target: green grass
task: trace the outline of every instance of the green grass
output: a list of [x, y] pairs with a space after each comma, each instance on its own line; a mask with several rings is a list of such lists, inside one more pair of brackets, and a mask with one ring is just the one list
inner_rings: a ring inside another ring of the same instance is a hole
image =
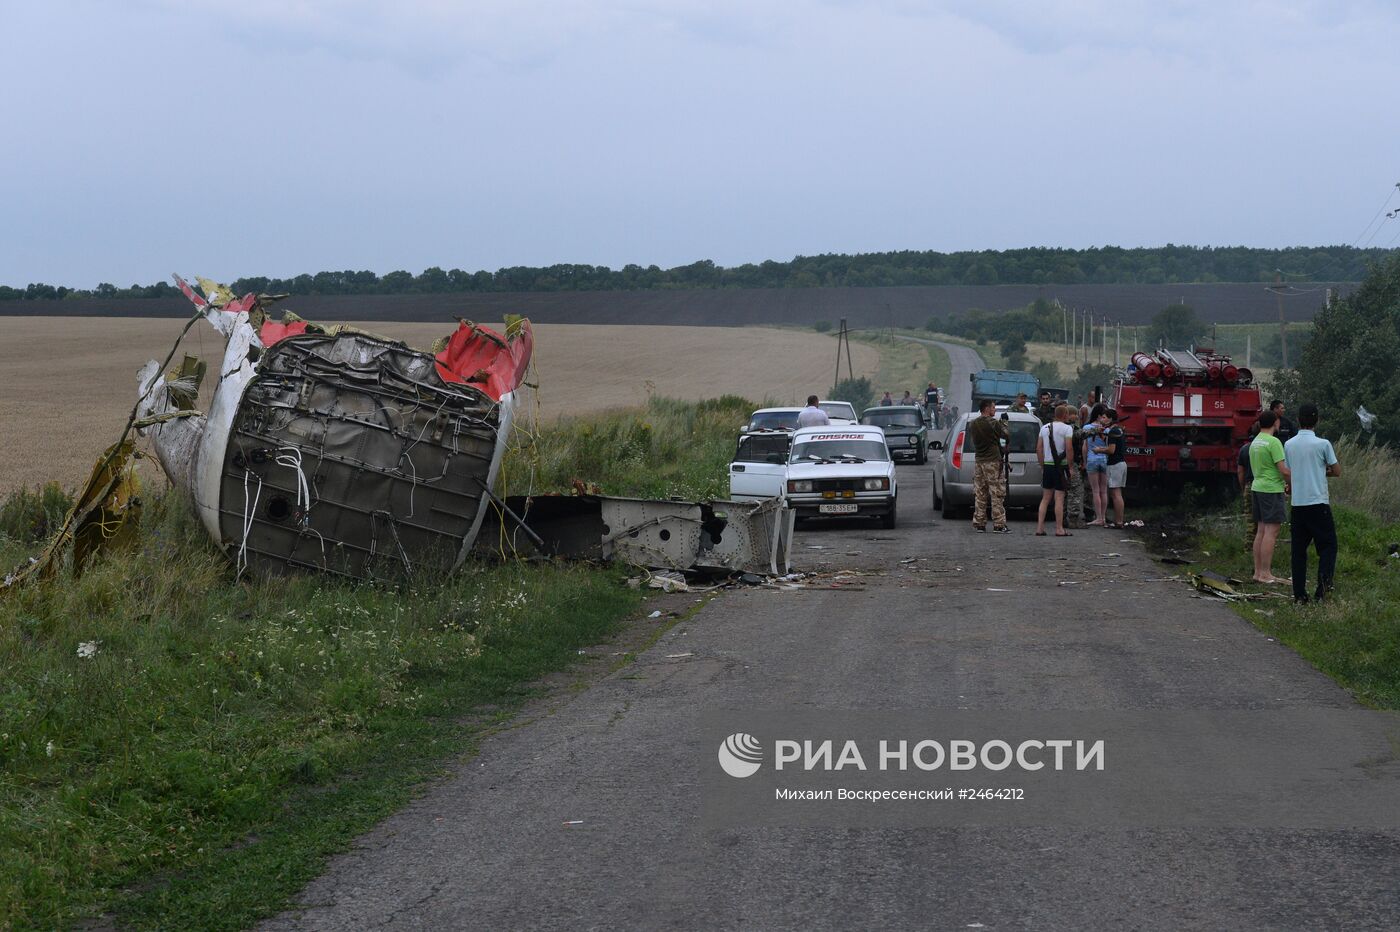
[[[531, 682], [576, 660], [579, 647], [608, 639], [643, 597], [622, 585], [622, 570], [564, 565], [476, 565], [452, 577], [416, 580], [400, 589], [340, 582], [313, 576], [237, 583], [181, 499], [169, 494], [149, 496], [135, 549], [101, 558], [80, 578], [29, 586], [0, 598], [0, 928], [52, 928], [102, 914], [126, 928], [238, 929], [277, 910], [322, 869], [327, 858], [402, 804], [452, 756], [471, 749], [484, 730], [531, 694]], [[510, 453], [504, 478], [512, 491], [567, 491], [576, 477], [619, 495], [724, 497], [735, 435], [755, 404], [733, 396], [695, 403], [653, 398], [645, 408], [553, 424]], [[15, 494], [0, 505], [0, 566], [17, 565], [60, 520], [70, 500], [59, 488]]]
[[896, 330], [893, 336], [885, 331], [856, 335], [855, 339], [876, 347], [880, 354], [880, 367], [871, 380], [876, 390], [876, 401], [888, 389], [898, 401], [906, 388], [918, 398], [930, 381], [946, 388], [951, 375], [951, 366], [946, 352], [938, 347], [897, 338], [897, 334], [901, 333], [928, 338], [924, 332]]
[[737, 435], [758, 405], [735, 395], [694, 402], [652, 396], [644, 408], [622, 410], [583, 418], [567, 418], [537, 430], [533, 443], [525, 443], [512, 450], [503, 468], [503, 484], [509, 494], [568, 491], [575, 480], [599, 487], [604, 494], [636, 497], [702, 499], [728, 497], [728, 465], [734, 452]]
[[[149, 501], [139, 548], [100, 561], [77, 580], [26, 587], [0, 601], [0, 928], [49, 928], [103, 912], [134, 928], [239, 929], [275, 909], [320, 871], [325, 859], [408, 799], [416, 786], [439, 771], [443, 758], [470, 747], [478, 732], [461, 724], [462, 716], [486, 702], [506, 708], [527, 696], [529, 681], [576, 660], [578, 647], [606, 639], [640, 600], [614, 572], [567, 565], [475, 567], [451, 578], [418, 581], [401, 590], [308, 577], [235, 584], [181, 501], [170, 495]], [[21, 543], [9, 538], [2, 550], [10, 557]], [[82, 644], [96, 645], [92, 657], [79, 656]]]
[[[1289, 587], [1265, 587], [1289, 596], [1234, 605], [1243, 618], [1290, 647], [1353, 693], [1360, 702], [1381, 709], [1400, 709], [1400, 583], [1400, 560], [1387, 557], [1388, 546], [1400, 538], [1400, 461], [1392, 451], [1344, 443], [1337, 445], [1344, 476], [1332, 480], [1331, 495], [1339, 540], [1336, 591], [1328, 602], [1295, 607]], [[1252, 573], [1252, 557], [1243, 548], [1244, 523], [1237, 502], [1232, 510], [1208, 514], [1200, 524], [1197, 541], [1205, 566], [1246, 581]], [[1274, 571], [1280, 576], [1290, 576], [1289, 526], [1285, 525], [1275, 552]], [[1316, 587], [1317, 562], [1313, 553], [1309, 567], [1309, 592]]]

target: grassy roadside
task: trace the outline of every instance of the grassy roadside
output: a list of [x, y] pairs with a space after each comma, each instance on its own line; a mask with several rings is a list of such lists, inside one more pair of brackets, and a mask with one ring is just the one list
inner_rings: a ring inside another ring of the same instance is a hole
[[[316, 577], [238, 582], [175, 495], [150, 496], [135, 549], [99, 560], [79, 580], [29, 587], [0, 600], [0, 928], [53, 928], [97, 915], [125, 928], [239, 929], [278, 909], [321, 869], [327, 858], [395, 809], [534, 691], [530, 683], [577, 660], [579, 649], [615, 634], [643, 597], [621, 585], [621, 570], [560, 564], [475, 566], [453, 577], [417, 580], [399, 589], [343, 583]], [[607, 491], [625, 494], [684, 494], [722, 490], [735, 430], [752, 407], [740, 398], [694, 403], [653, 399], [646, 409], [546, 427], [531, 450], [515, 451], [508, 468], [518, 477], [537, 461], [535, 489], [567, 488], [572, 478], [601, 478]], [[52, 490], [45, 499], [20, 493], [0, 506], [0, 561], [8, 567], [31, 551], [64, 500]]]
[[[1337, 446], [1345, 475], [1332, 483], [1333, 510], [1340, 542], [1334, 597], [1322, 604], [1294, 606], [1289, 588], [1246, 585], [1249, 590], [1271, 589], [1288, 596], [1232, 605], [1239, 614], [1256, 627], [1281, 641], [1346, 688], [1363, 704], [1381, 709], [1400, 709], [1400, 611], [1400, 560], [1386, 555], [1390, 544], [1400, 540], [1400, 459], [1388, 451], [1342, 443]], [[1246, 581], [1252, 573], [1252, 558], [1244, 549], [1244, 521], [1237, 503], [1232, 509], [1204, 515], [1198, 522], [1196, 544], [1202, 566]], [[1289, 526], [1284, 526], [1275, 554], [1274, 569], [1279, 576], [1290, 576]], [[1309, 591], [1315, 588], [1317, 565], [1314, 553], [1309, 563]]]
[[[903, 340], [884, 332], [876, 334], [860, 334], [853, 338], [876, 347], [880, 354], [880, 368], [872, 379], [877, 400], [886, 389], [898, 400], [906, 389], [919, 397], [930, 380], [946, 387], [951, 373], [951, 366], [946, 352], [939, 347]], [[914, 335], [927, 336], [920, 333]]]

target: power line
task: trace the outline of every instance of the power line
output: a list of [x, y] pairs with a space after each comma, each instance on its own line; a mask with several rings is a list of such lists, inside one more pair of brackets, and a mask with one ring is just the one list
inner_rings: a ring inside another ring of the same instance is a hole
[[[1362, 239], [1387, 209], [1397, 190], [1400, 190], [1400, 182], [1398, 182], [1388, 190], [1387, 195], [1379, 209], [1363, 230], [1353, 242], [1352, 246], [1355, 249]], [[1372, 238], [1375, 234], [1372, 231]], [[1376, 232], [1380, 231], [1378, 227]]]

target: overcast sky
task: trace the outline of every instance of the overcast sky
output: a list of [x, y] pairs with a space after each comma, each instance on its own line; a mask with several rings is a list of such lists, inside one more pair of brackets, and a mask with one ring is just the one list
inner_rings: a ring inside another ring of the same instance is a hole
[[[671, 266], [709, 257], [725, 265], [824, 252], [1188, 243], [1270, 246], [1353, 243], [1400, 176], [1400, 4], [1378, 0], [1244, 2], [1181, 0], [794, 0], [787, 2], [708, 0], [394, 0], [0, 0], [0, 284], [146, 284], [177, 271], [220, 278], [337, 269], [491, 268], [571, 262]], [[1384, 222], [1372, 246], [1400, 235], [1400, 219]]]

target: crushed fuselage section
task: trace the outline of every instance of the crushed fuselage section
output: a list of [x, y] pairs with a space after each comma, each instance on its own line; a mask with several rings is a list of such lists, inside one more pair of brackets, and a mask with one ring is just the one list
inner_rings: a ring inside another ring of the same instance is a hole
[[426, 565], [449, 567], [459, 561], [484, 518], [483, 506], [509, 425], [509, 396], [498, 402], [468, 383], [448, 383], [438, 375], [435, 356], [361, 333], [350, 332], [333, 335], [308, 333], [286, 337], [265, 349], [233, 419], [221, 467], [219, 521], [220, 541], [240, 564], [264, 574], [309, 568], [359, 578], [399, 578]]

